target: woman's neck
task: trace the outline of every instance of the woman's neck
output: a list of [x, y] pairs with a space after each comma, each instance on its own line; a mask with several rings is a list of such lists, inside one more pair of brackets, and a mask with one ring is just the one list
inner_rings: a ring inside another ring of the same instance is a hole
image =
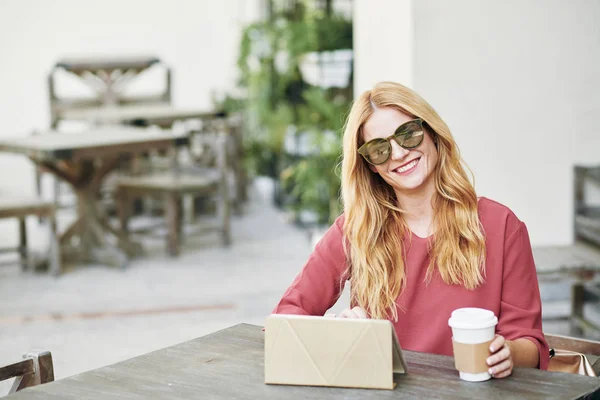
[[433, 197], [435, 193], [435, 189], [431, 190], [424, 190], [416, 192], [408, 192], [396, 193], [399, 207], [405, 212], [404, 219], [412, 231], [419, 236], [424, 237], [430, 236], [435, 230], [432, 223], [434, 215], [433, 204]]

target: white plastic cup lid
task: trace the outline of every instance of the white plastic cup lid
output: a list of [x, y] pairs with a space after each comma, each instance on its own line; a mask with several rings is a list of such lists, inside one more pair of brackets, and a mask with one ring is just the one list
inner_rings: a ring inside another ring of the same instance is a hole
[[453, 311], [448, 321], [449, 327], [457, 329], [485, 329], [497, 325], [498, 320], [492, 311], [486, 309], [476, 308], [461, 308]]

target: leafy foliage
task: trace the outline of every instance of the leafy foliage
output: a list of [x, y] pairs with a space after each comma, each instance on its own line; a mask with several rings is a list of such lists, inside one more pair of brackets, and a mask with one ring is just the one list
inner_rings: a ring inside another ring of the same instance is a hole
[[[296, 211], [309, 210], [317, 214], [319, 222], [329, 222], [340, 213], [339, 196], [340, 183], [337, 165], [340, 160], [342, 131], [345, 114], [349, 108], [352, 95], [350, 87], [326, 89], [312, 86], [303, 80], [300, 71], [300, 64], [306, 53], [352, 48], [352, 22], [331, 12], [331, 0], [324, 9], [317, 6], [323, 2], [303, 0], [286, 1], [287, 7], [277, 9], [278, 2], [271, 3], [272, 14], [268, 20], [251, 24], [244, 29], [240, 45], [238, 64], [240, 75], [239, 86], [246, 93], [242, 102], [228, 96], [223, 105], [229, 111], [243, 111], [245, 116], [245, 152], [248, 172], [252, 174], [267, 175], [281, 181], [282, 192], [279, 197], [282, 204]], [[310, 142], [308, 154], [300, 155], [286, 152], [286, 143], [297, 134]]]

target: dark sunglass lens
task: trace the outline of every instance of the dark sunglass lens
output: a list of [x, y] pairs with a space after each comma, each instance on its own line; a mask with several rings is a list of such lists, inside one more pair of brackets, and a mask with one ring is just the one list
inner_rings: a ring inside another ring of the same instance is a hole
[[423, 140], [424, 134], [421, 121], [419, 120], [413, 120], [415, 121], [410, 121], [404, 124], [398, 128], [395, 135], [395, 139], [398, 144], [404, 148], [411, 149], [419, 146]]
[[421, 143], [424, 137], [424, 133], [422, 129], [419, 130], [408, 132], [404, 134], [399, 138], [401, 146], [408, 148], [413, 148], [418, 147]]
[[370, 144], [366, 150], [366, 154], [370, 162], [374, 164], [380, 164], [385, 162], [389, 158], [391, 147], [387, 141], [383, 141]]

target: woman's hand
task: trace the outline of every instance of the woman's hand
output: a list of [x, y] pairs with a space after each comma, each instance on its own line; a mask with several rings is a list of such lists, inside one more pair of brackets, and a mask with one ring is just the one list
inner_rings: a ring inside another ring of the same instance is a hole
[[348, 308], [343, 310], [339, 315], [334, 314], [334, 313], [325, 314], [325, 317], [351, 318], [362, 319], [366, 319], [367, 317], [365, 311], [361, 308], [357, 306], [351, 309]]
[[504, 378], [511, 375], [514, 366], [512, 350], [511, 351], [510, 341], [507, 341], [502, 335], [497, 335], [490, 345], [490, 352], [492, 353], [486, 360], [489, 367], [489, 373], [495, 378]]

